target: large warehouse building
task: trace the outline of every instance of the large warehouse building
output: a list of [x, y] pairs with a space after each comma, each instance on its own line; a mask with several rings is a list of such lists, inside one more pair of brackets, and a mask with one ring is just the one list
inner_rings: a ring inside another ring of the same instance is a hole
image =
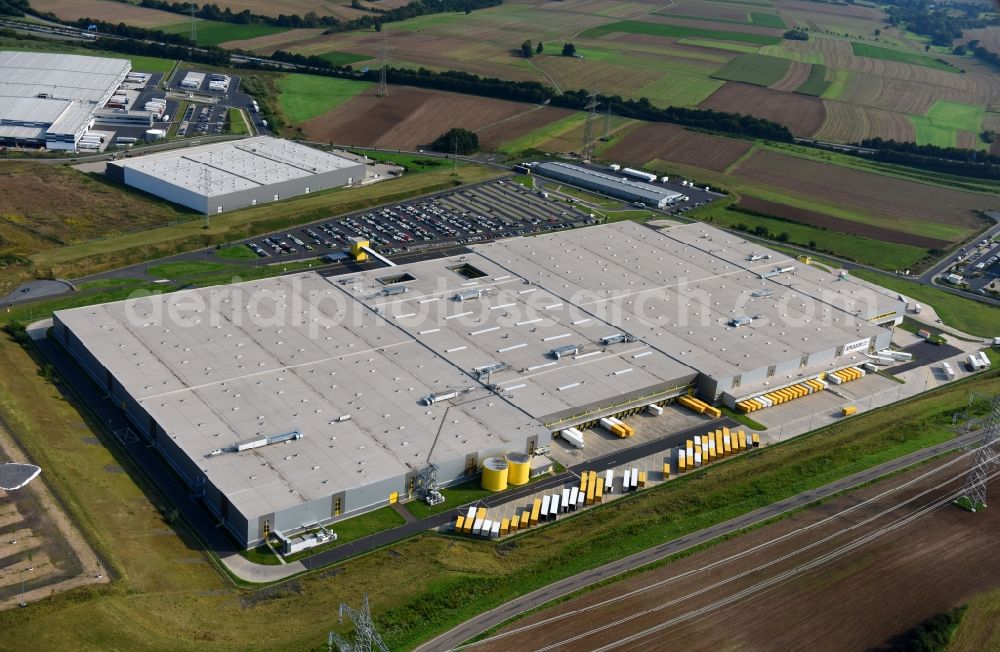
[[0, 142], [9, 146], [28, 146], [59, 150], [75, 150], [80, 137], [93, 125], [95, 112], [106, 103], [131, 70], [131, 61], [124, 59], [29, 52], [0, 51]]
[[555, 432], [696, 391], [704, 400], [730, 402], [863, 362], [865, 354], [886, 347], [892, 332], [884, 327], [900, 319], [904, 304], [886, 290], [849, 279], [842, 280], [698, 223], [656, 231], [628, 222], [475, 246], [469, 254], [334, 277], [307, 273], [56, 312], [53, 334], [107, 394], [124, 407], [136, 429], [163, 453], [180, 475], [243, 544], [253, 547], [268, 530], [290, 533], [376, 508], [411, 492], [416, 474], [433, 463], [442, 484], [461, 481], [492, 455], [544, 446]]
[[360, 182], [365, 178], [365, 164], [289, 141], [262, 136], [174, 150], [106, 163], [106, 173], [111, 179], [205, 214], [214, 214]]
[[661, 209], [680, 200], [683, 195], [663, 187], [594, 170], [589, 168], [562, 162], [545, 162], [533, 166], [532, 171], [546, 177], [562, 181], [612, 197], [631, 202], [637, 202]]

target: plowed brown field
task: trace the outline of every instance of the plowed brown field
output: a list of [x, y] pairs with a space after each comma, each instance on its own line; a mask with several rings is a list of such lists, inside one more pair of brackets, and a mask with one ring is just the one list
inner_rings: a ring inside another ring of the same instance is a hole
[[819, 98], [783, 92], [737, 82], [728, 82], [699, 105], [700, 107], [751, 115], [772, 120], [785, 125], [797, 136], [808, 137], [813, 135], [823, 126], [826, 115], [823, 103]]
[[504, 120], [520, 117], [505, 124], [504, 140], [516, 138], [566, 116], [567, 112], [546, 107], [540, 108], [528, 104], [406, 87], [391, 87], [389, 99], [376, 97], [372, 92], [358, 96], [330, 112], [307, 121], [302, 127], [311, 140], [361, 146], [374, 146], [410, 149], [425, 145], [453, 127], [477, 130]]
[[173, 13], [134, 5], [113, 0], [32, 0], [31, 8], [43, 12], [52, 12], [62, 20], [73, 21], [83, 18], [89, 18], [116, 24], [122, 22], [139, 27], [154, 28], [184, 22], [184, 17]]
[[680, 127], [666, 124], [644, 123], [605, 151], [602, 156], [607, 159], [627, 162], [637, 165], [643, 165], [655, 159], [683, 164], [721, 172], [751, 148], [752, 143], [748, 141], [718, 137], [700, 133], [687, 131]]
[[799, 158], [767, 150], [759, 150], [743, 161], [732, 173], [737, 177], [784, 189], [797, 194], [851, 207], [870, 213], [960, 226], [969, 229], [976, 229], [981, 223], [973, 211], [987, 209], [997, 204], [994, 198], [889, 177], [877, 176], [865, 172]]
[[739, 207], [768, 215], [844, 233], [848, 233], [881, 241], [912, 245], [929, 249], [947, 247], [950, 243], [945, 241], [839, 218], [809, 210], [794, 207], [753, 197], [742, 197], [738, 203]]
[[[955, 472], [941, 473], [881, 498], [878, 494], [926, 472], [926, 466], [893, 479], [862, 489], [668, 564], [599, 589], [531, 615], [500, 630], [519, 633], [472, 647], [477, 652], [521, 649], [570, 651], [599, 649], [644, 650], [801, 650], [827, 651], [889, 649], [880, 646], [928, 618], [958, 606], [972, 596], [1000, 586], [1000, 558], [993, 546], [1000, 533], [1000, 509], [971, 514], [947, 503], [923, 515], [920, 510], [960, 489], [953, 480], [944, 491], [934, 486]], [[544, 619], [545, 625], [528, 628]]]

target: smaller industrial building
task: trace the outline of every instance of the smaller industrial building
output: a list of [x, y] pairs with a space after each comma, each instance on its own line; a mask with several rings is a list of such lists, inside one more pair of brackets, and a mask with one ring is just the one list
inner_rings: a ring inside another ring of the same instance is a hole
[[660, 186], [597, 171], [584, 167], [561, 162], [546, 162], [533, 166], [532, 171], [542, 176], [562, 181], [612, 197], [661, 209], [682, 199], [681, 194]]
[[215, 214], [361, 182], [365, 175], [365, 164], [290, 141], [262, 136], [253, 138], [174, 150], [127, 159], [107, 162], [106, 175], [111, 179], [205, 214]]
[[44, 147], [51, 150], [76, 150], [80, 138], [93, 126], [96, 110], [105, 105], [131, 71], [130, 60], [76, 55], [24, 52], [0, 51], [0, 144], [11, 146]]

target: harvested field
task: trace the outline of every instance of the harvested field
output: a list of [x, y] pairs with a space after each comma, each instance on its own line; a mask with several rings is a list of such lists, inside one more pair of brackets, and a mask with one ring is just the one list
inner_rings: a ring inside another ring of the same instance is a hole
[[747, 152], [752, 145], [750, 141], [726, 138], [688, 131], [679, 126], [659, 123], [644, 123], [602, 153], [604, 158], [643, 165], [655, 159], [687, 165], [720, 172]]
[[958, 73], [957, 69], [930, 56], [907, 51], [888, 48], [860, 42], [852, 41], [851, 46], [855, 56], [894, 61], [940, 69]]
[[[791, 92], [795, 91], [807, 81], [813, 68], [811, 64], [793, 61], [782, 78], [770, 85], [771, 90], [787, 92]], [[818, 96], [821, 93], [811, 93]]]
[[533, 65], [552, 76], [563, 89], [592, 88], [599, 88], [610, 94], [630, 95], [638, 88], [654, 83], [664, 76], [664, 72], [653, 67], [628, 66], [610, 61], [583, 61], [571, 57], [553, 56], [535, 57]]
[[746, 114], [769, 119], [785, 125], [797, 136], [808, 137], [814, 135], [823, 125], [826, 118], [826, 112], [822, 101], [814, 97], [782, 92], [736, 82], [727, 82], [724, 86], [699, 105], [700, 107]]
[[705, 20], [720, 20], [747, 22], [748, 7], [720, 2], [705, 2], [694, 0], [681, 0], [655, 11], [653, 15], [671, 16], [704, 17]]
[[[728, 649], [751, 650], [800, 649], [804, 640], [820, 650], [874, 650], [928, 618], [962, 604], [976, 594], [996, 588], [1000, 582], [1000, 560], [990, 545], [1000, 534], [1000, 512], [990, 509], [974, 515], [947, 504], [932, 510], [932, 501], [959, 489], [953, 479], [944, 490], [935, 487], [956, 474], [954, 467], [921, 480], [928, 467], [919, 467], [900, 476], [851, 493], [668, 564], [612, 584], [531, 615], [500, 630], [515, 630], [552, 618], [547, 624], [477, 646], [476, 650], [511, 650], [529, 644], [534, 649]], [[805, 565], [841, 551], [838, 555], [810, 569]], [[878, 495], [891, 487], [900, 489], [885, 496]], [[910, 519], [888, 529], [897, 519]], [[913, 486], [900, 486], [914, 479]]]
[[[588, 38], [598, 38], [616, 32], [643, 34], [677, 38], [688, 37], [734, 41], [762, 45], [773, 45], [780, 42], [780, 38], [766, 34], [752, 33], [745, 31], [730, 31], [724, 23], [716, 25], [714, 29], [681, 24], [685, 21], [674, 21], [679, 24], [661, 22], [628, 20], [592, 28], [581, 35]], [[741, 26], [744, 30], [750, 28]]]
[[365, 11], [351, 8], [347, 2], [332, 0], [227, 0], [221, 5], [231, 9], [234, 14], [247, 9], [256, 14], [276, 17], [280, 14], [305, 16], [308, 12], [313, 12], [319, 16], [335, 16], [340, 19], [349, 20], [372, 14]]
[[935, 237], [934, 223], [957, 228], [966, 233], [979, 228], [982, 224], [973, 211], [987, 209], [996, 204], [994, 198], [889, 177], [877, 176], [865, 172], [795, 157], [766, 150], [759, 150], [743, 161], [732, 173], [736, 177], [783, 189], [791, 194], [829, 202], [857, 210], [863, 214], [875, 216], [889, 216], [889, 220], [881, 219], [882, 224], [890, 227], [893, 219], [902, 220], [910, 232]]
[[967, 41], [975, 40], [979, 40], [981, 45], [987, 49], [996, 52], [1000, 52], [1000, 27], [994, 26], [984, 28], [965, 30], [962, 35]]
[[304, 28], [288, 30], [283, 32], [241, 40], [235, 40], [222, 43], [220, 46], [231, 49], [241, 49], [255, 52], [264, 55], [269, 55], [278, 50], [288, 51], [293, 46], [318, 40], [331, 44], [332, 49], [333, 36], [322, 37], [323, 28], [308, 29]]
[[52, 12], [62, 20], [73, 21], [83, 18], [89, 18], [116, 24], [122, 22], [138, 27], [155, 28], [180, 22], [184, 18], [178, 14], [134, 5], [113, 0], [32, 0], [31, 7], [42, 12]]
[[961, 93], [926, 83], [889, 78], [878, 74], [855, 72], [848, 76], [847, 83], [837, 99], [845, 103], [919, 115], [926, 113], [936, 99], [955, 97], [962, 97]]
[[847, 18], [861, 19], [876, 22], [884, 20], [882, 12], [873, 8], [850, 4], [817, 3], [806, 0], [775, 0], [774, 5], [776, 9], [783, 11], [792, 11], [811, 14], [817, 16], [825, 16], [838, 19]]
[[946, 241], [839, 218], [806, 209], [794, 207], [758, 198], [745, 196], [741, 198], [737, 205], [741, 208], [760, 213], [830, 230], [857, 235], [880, 241], [911, 245], [927, 249], [947, 247], [950, 243]]
[[814, 135], [817, 139], [835, 142], [856, 142], [866, 138], [880, 137], [900, 141], [913, 141], [915, 136], [914, 127], [906, 115], [901, 113], [859, 106], [839, 101], [822, 100], [826, 113], [826, 118], [822, 126]]
[[478, 130], [503, 120], [527, 114], [533, 117], [510, 123], [524, 132], [518, 133], [511, 128], [505, 131], [505, 139], [514, 139], [568, 114], [547, 108], [541, 109], [527, 104], [407, 87], [391, 87], [389, 102], [370, 93], [358, 96], [335, 109], [305, 122], [302, 127], [310, 139], [322, 142], [331, 141], [345, 145], [414, 148], [427, 144], [452, 127], [461, 127], [472, 130]]

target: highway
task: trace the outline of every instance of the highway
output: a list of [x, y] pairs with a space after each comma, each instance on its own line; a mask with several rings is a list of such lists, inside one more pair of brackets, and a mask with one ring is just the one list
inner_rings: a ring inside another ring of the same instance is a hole
[[982, 436], [982, 432], [974, 432], [885, 463], [812, 490], [807, 491], [730, 520], [667, 542], [633, 555], [548, 585], [477, 616], [446, 632], [417, 648], [418, 652], [434, 652], [455, 649], [476, 636], [509, 620], [552, 601], [664, 559], [686, 550], [761, 523], [814, 502], [854, 488], [933, 457], [974, 444]]

